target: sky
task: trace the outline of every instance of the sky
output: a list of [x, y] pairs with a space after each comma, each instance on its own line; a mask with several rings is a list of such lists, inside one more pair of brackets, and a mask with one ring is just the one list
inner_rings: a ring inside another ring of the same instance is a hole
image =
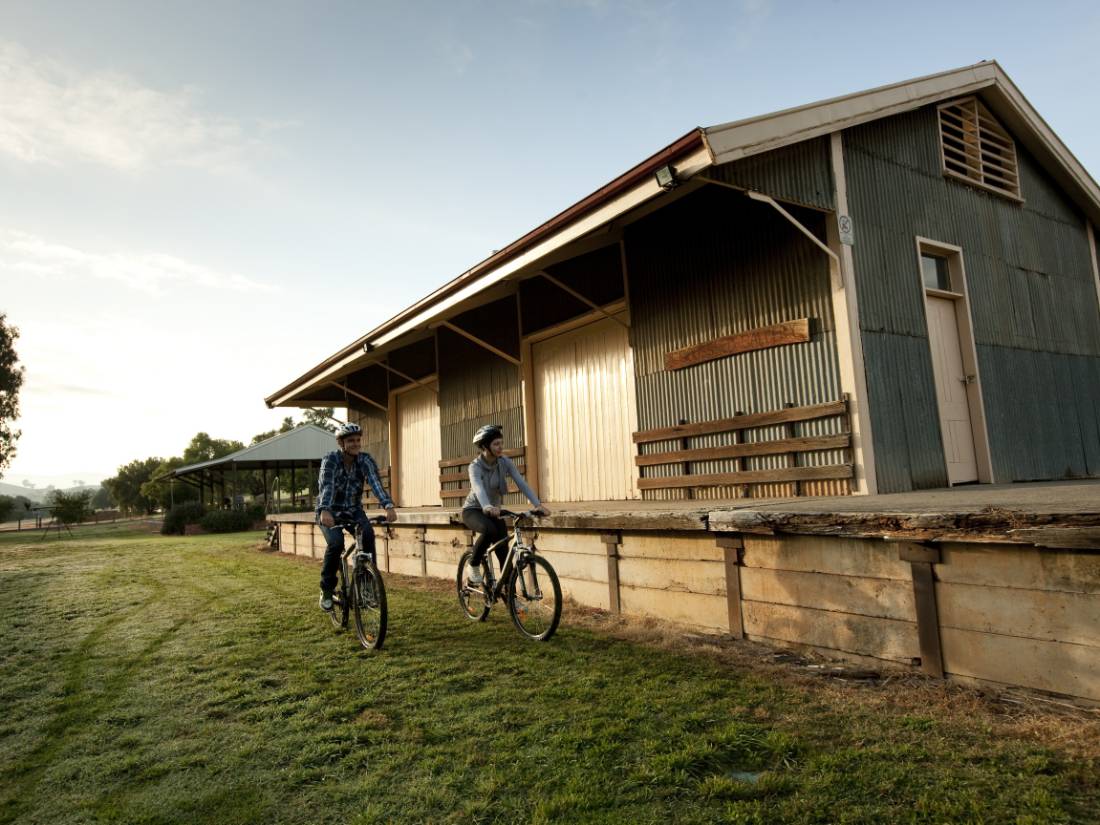
[[0, 0], [0, 309], [21, 332], [16, 349], [26, 370], [17, 454], [3, 481], [61, 485], [99, 481], [133, 458], [179, 455], [196, 432], [245, 441], [298, 410], [267, 410], [263, 399], [348, 343], [688, 131], [995, 58], [1094, 178], [1100, 173], [1100, 118], [1095, 81], [1100, 73], [1100, 3], [1048, 2], [1042, 4], [743, 0], [680, 3], [633, 0], [450, 2], [71, 2]]

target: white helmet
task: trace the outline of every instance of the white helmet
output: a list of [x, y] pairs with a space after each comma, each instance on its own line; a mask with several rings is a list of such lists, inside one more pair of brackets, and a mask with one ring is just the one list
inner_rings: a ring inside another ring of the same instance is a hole
[[343, 440], [345, 437], [353, 435], [361, 435], [361, 427], [356, 424], [348, 422], [341, 425], [337, 430], [335, 434], [336, 439], [339, 441]]

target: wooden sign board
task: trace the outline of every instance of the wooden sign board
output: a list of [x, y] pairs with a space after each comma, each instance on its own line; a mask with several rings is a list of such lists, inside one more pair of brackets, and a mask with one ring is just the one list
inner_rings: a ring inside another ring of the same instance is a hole
[[667, 370], [677, 370], [730, 355], [790, 344], [808, 342], [810, 339], [808, 318], [803, 318], [715, 339], [707, 342], [666, 353], [665, 366]]

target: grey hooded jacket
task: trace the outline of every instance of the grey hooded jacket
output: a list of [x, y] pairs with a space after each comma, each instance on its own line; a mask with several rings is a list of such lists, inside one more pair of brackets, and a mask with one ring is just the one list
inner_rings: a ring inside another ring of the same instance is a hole
[[476, 509], [483, 510], [488, 506], [500, 507], [507, 490], [508, 477], [512, 478], [518, 488], [536, 508], [542, 505], [539, 498], [526, 482], [510, 458], [503, 456], [499, 457], [493, 466], [489, 466], [480, 455], [468, 465], [468, 473], [471, 484], [471, 491], [464, 502], [463, 509]]

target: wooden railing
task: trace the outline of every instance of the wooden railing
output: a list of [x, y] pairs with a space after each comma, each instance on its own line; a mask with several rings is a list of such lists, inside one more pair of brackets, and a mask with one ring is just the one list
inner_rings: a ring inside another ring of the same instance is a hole
[[[467, 496], [471, 489], [468, 483], [461, 486], [448, 488], [446, 485], [457, 482], [468, 482], [467, 466], [476, 456], [463, 457], [443, 460], [439, 462], [440, 471], [439, 480], [441, 487], [440, 495], [444, 502], [455, 499], [463, 499]], [[503, 454], [515, 461], [518, 470], [522, 473], [526, 473], [525, 457], [525, 447], [517, 448], [504, 450]], [[512, 493], [519, 492], [513, 482], [509, 479], [508, 492]]]
[[[853, 476], [852, 463], [817, 466], [799, 466], [797, 458], [801, 454], [824, 450], [847, 450], [852, 445], [848, 422], [848, 403], [846, 399], [837, 402], [736, 416], [732, 418], [680, 425], [634, 433], [633, 442], [638, 445], [679, 440], [681, 449], [641, 454], [634, 458], [639, 468], [682, 463], [685, 472], [676, 476], [639, 478], [639, 490], [675, 489], [790, 482], [795, 484], [795, 494], [801, 494], [798, 482], [848, 479]], [[842, 417], [842, 432], [833, 435], [795, 436], [792, 424], [831, 417]], [[734, 459], [735, 472], [691, 474], [690, 462], [721, 460]], [[742, 459], [785, 454], [787, 466], [753, 470], [741, 470]], [[725, 433], [733, 433], [733, 444], [713, 447], [687, 448], [688, 438]], [[745, 431], [784, 424], [784, 439], [745, 442]]]
[[[364, 484], [363, 501], [364, 505], [380, 506], [380, 502], [374, 496], [369, 484]], [[390, 493], [392, 499], [395, 493], [390, 489], [390, 470], [388, 467], [383, 469], [379, 469], [379, 477], [384, 488]]]

